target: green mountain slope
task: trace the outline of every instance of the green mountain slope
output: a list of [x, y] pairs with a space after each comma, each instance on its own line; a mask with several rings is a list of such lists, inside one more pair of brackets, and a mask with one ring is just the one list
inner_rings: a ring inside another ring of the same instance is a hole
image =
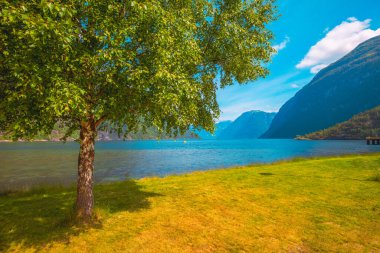
[[380, 35], [364, 42], [344, 57], [322, 70], [315, 76], [313, 80], [302, 89], [292, 98], [282, 106], [268, 130], [262, 137], [265, 138], [293, 138], [298, 135], [302, 135], [330, 127], [340, 122], [346, 121], [354, 115], [380, 105]]
[[380, 106], [356, 115], [350, 119], [344, 122], [329, 128], [298, 137], [298, 139], [314, 139], [318, 140], [325, 139], [364, 139], [369, 136], [380, 136]]

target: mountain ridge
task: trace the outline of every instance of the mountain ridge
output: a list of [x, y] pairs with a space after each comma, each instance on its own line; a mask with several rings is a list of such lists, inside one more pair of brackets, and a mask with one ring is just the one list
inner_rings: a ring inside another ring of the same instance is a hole
[[254, 139], [260, 137], [268, 128], [274, 117], [276, 113], [265, 112], [258, 110], [252, 110], [243, 113], [234, 121], [226, 128], [219, 134], [218, 139]]
[[262, 138], [293, 138], [297, 135], [302, 135], [324, 129], [347, 120], [356, 114], [372, 108], [380, 104], [380, 62], [380, 36], [377, 36], [362, 43], [349, 53], [337, 61], [324, 68], [313, 78], [311, 82], [298, 91], [294, 97], [289, 100], [280, 108], [279, 112], [274, 118], [270, 127], [262, 136]]

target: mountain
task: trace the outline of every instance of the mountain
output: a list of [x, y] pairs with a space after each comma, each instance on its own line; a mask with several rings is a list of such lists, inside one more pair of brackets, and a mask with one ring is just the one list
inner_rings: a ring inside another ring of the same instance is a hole
[[356, 115], [347, 121], [338, 124], [332, 127], [302, 136], [298, 137], [298, 139], [313, 139], [317, 140], [328, 139], [346, 139], [355, 140], [364, 139], [370, 136], [380, 136], [380, 106]]
[[298, 135], [302, 135], [330, 127], [338, 123], [346, 121], [354, 115], [380, 105], [380, 35], [364, 42], [348, 54], [336, 62], [321, 70], [313, 79], [313, 80], [302, 89], [292, 98], [283, 105], [274, 119], [269, 129], [262, 137], [265, 138], [293, 138]]
[[218, 135], [218, 139], [252, 139], [257, 138], [263, 134], [267, 130], [273, 119], [276, 113], [269, 113], [261, 111], [254, 110], [250, 111], [244, 113], [240, 116], [226, 128]]
[[212, 134], [204, 130], [197, 131], [197, 130], [194, 131], [196, 135], [198, 135], [199, 138], [204, 139], [216, 139], [219, 134], [233, 122], [231, 121], [227, 120], [229, 121], [221, 121], [217, 123], [216, 122], [214, 134]]
[[[199, 137], [191, 131], [187, 131], [184, 135], [181, 135], [176, 137], [170, 136], [164, 133], [160, 133], [155, 127], [146, 128], [146, 132], [141, 131], [128, 133], [125, 137], [126, 140], [140, 140], [173, 139], [194, 139]], [[45, 134], [41, 133], [35, 136], [32, 140], [45, 141], [50, 141], [57, 142], [61, 140], [67, 130], [67, 127], [60, 127], [56, 126], [50, 134]], [[123, 140], [125, 138], [122, 136], [119, 137], [116, 132], [112, 132], [105, 130], [99, 130], [97, 136], [97, 141]], [[75, 130], [67, 139], [67, 141], [73, 141], [79, 138], [79, 130]], [[7, 141], [11, 139], [10, 137], [0, 132], [0, 141]]]

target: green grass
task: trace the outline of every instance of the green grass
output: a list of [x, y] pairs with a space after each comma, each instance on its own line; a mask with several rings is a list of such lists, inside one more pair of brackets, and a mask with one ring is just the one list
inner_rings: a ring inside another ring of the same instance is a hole
[[11, 193], [0, 195], [0, 251], [19, 252], [219, 252], [380, 252], [380, 182], [376, 179], [380, 164], [380, 156], [377, 154], [313, 159], [298, 159], [266, 165], [257, 165], [159, 178], [151, 178], [100, 185], [95, 187], [96, 213], [101, 222], [89, 228], [79, 228], [71, 224], [70, 215], [75, 197], [75, 190], [71, 188], [42, 188], [27, 192]]

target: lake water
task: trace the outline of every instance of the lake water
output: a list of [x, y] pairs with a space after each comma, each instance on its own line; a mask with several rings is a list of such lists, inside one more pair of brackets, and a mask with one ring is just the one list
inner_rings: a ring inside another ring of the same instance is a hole
[[[366, 145], [365, 141], [308, 141], [286, 140], [260, 140], [189, 140], [185, 142], [169, 140], [161, 141], [124, 141], [98, 142], [96, 146], [95, 167], [95, 181], [99, 182], [156, 176], [163, 176], [171, 174], [179, 174], [197, 170], [204, 170], [256, 163], [263, 163], [303, 156], [322, 156], [355, 153], [380, 152], [380, 146]], [[11, 189], [25, 188], [40, 184], [69, 184], [75, 182], [76, 174], [77, 157], [79, 145], [73, 142], [66, 143], [36, 142], [34, 143], [0, 143], [0, 191]]]

